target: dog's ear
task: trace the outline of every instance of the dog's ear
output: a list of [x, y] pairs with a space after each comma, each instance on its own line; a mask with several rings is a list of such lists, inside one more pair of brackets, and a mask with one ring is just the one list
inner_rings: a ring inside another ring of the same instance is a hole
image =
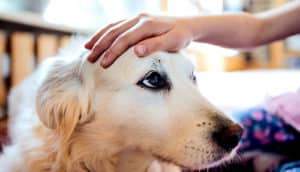
[[54, 129], [61, 134], [62, 134], [67, 138], [71, 135], [77, 124], [86, 122], [91, 116], [90, 112], [90, 108], [92, 89], [90, 88], [92, 79], [88, 78], [88, 83], [84, 77], [85, 74], [89, 77], [87, 73], [84, 73], [83, 64], [89, 62], [81, 62], [84, 61], [79, 59], [71, 62], [60, 60], [61, 61], [56, 61], [51, 65], [49, 70], [46, 75], [44, 80], [39, 87], [37, 94], [36, 101], [37, 114], [42, 122], [49, 128]]

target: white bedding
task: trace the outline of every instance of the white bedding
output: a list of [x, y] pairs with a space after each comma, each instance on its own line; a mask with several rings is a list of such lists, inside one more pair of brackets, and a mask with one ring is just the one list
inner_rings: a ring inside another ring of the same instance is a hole
[[233, 72], [201, 72], [197, 74], [199, 87], [203, 95], [207, 97], [212, 103], [224, 110], [232, 110], [241, 109], [257, 105], [261, 105], [266, 99], [286, 92], [291, 92], [295, 91], [300, 88], [300, 70], [259, 70], [257, 71]]

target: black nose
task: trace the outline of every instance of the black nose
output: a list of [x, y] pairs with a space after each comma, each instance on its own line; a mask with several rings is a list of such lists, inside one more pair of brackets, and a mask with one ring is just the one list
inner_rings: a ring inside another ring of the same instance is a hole
[[227, 151], [231, 151], [233, 148], [237, 146], [239, 142], [243, 132], [243, 130], [240, 125], [236, 124], [234, 124], [226, 127], [222, 127], [217, 131], [212, 133], [212, 137], [213, 139], [216, 143]]

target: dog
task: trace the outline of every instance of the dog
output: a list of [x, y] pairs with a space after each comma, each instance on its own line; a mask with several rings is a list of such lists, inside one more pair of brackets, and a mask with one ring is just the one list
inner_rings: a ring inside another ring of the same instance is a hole
[[231, 157], [234, 153], [242, 133], [242, 128], [227, 117], [200, 94], [194, 72], [194, 67], [190, 61], [180, 53], [157, 52], [145, 58], [139, 59], [130, 48], [108, 69], [101, 68], [97, 62], [93, 64], [87, 61], [86, 55], [76, 57], [54, 58], [49, 58], [27, 79], [12, 91], [9, 98], [9, 134], [11, 138], [11, 144], [6, 146], [0, 158], [0, 172], [121, 172], [171, 171], [181, 169], [197, 170], [216, 165]]

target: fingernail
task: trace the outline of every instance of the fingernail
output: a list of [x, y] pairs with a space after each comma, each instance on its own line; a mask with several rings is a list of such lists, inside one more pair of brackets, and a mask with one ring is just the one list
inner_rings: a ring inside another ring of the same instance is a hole
[[89, 60], [87, 61], [93, 62], [93, 58], [92, 54], [90, 54], [87, 59]]
[[146, 47], [143, 45], [137, 45], [135, 48], [136, 52], [138, 56], [143, 56], [146, 52]]
[[90, 44], [90, 42], [86, 42], [84, 46], [86, 49], [91, 49], [92, 48]]
[[106, 66], [107, 60], [106, 59], [102, 59], [100, 63], [102, 67], [103, 65], [103, 67]]
[[101, 66], [105, 67], [107, 65], [109, 57], [107, 54], [105, 54], [102, 59], [100, 63], [101, 65]]

